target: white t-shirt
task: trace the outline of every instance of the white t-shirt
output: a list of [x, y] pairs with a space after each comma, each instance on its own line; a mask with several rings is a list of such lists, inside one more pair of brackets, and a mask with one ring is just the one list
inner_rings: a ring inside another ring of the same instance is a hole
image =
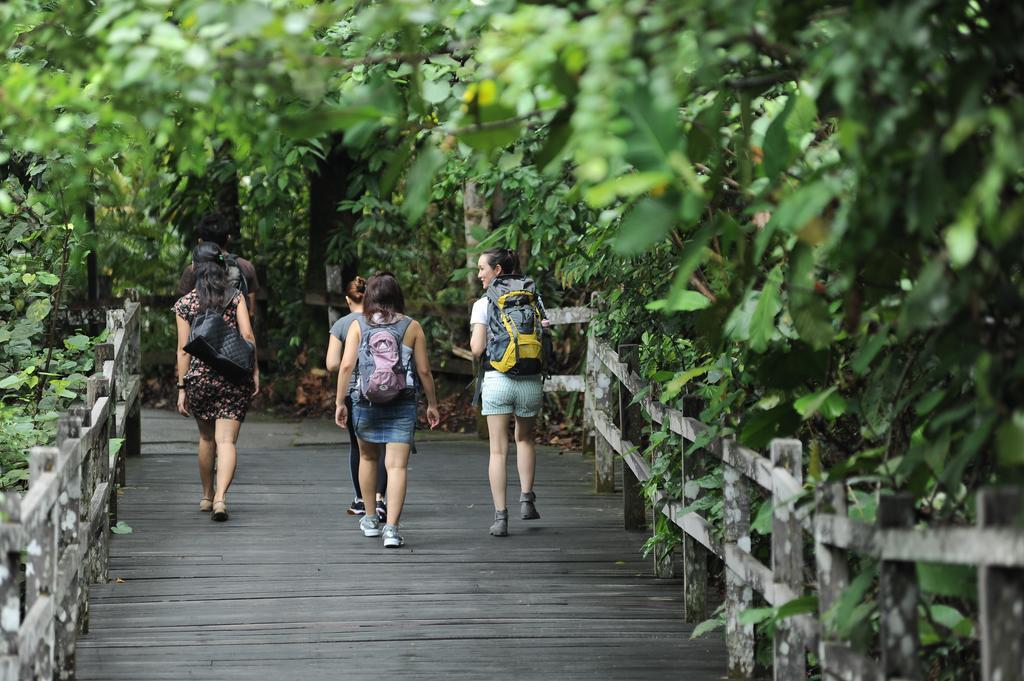
[[471, 330], [473, 324], [481, 324], [487, 327], [489, 314], [489, 307], [487, 297], [485, 296], [477, 300], [473, 305], [471, 312]]

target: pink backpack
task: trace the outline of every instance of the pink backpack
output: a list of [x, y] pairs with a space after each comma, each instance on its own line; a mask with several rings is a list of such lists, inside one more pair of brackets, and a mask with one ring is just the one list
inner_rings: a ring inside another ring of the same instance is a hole
[[371, 403], [380, 404], [391, 402], [403, 391], [413, 387], [407, 380], [407, 368], [402, 360], [404, 336], [412, 320], [406, 316], [392, 324], [376, 326], [369, 325], [365, 319], [360, 319], [361, 338], [358, 356], [357, 371], [358, 377], [357, 386], [361, 395]]

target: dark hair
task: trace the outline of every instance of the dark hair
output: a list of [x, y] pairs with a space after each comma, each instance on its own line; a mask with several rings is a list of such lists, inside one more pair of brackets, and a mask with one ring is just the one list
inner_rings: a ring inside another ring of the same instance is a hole
[[367, 281], [363, 278], [357, 275], [348, 285], [345, 290], [345, 295], [355, 303], [360, 303], [363, 301], [365, 293], [367, 289]]
[[501, 267], [501, 273], [506, 275], [511, 274], [520, 274], [520, 268], [518, 255], [513, 249], [497, 248], [492, 248], [483, 252], [482, 254], [492, 268]]
[[203, 216], [199, 221], [196, 227], [197, 236], [205, 242], [211, 242], [225, 248], [231, 231], [228, 221], [220, 213], [211, 213]]
[[399, 314], [405, 314], [405, 300], [400, 286], [394, 275], [389, 272], [378, 272], [367, 281], [364, 300], [364, 318], [372, 321], [375, 315], [379, 313], [383, 316], [385, 322], [390, 322], [392, 318]]
[[199, 309], [220, 308], [224, 307], [227, 301], [228, 287], [227, 274], [223, 254], [217, 244], [204, 241], [196, 246], [192, 252], [193, 267], [195, 276], [195, 289], [198, 297]]

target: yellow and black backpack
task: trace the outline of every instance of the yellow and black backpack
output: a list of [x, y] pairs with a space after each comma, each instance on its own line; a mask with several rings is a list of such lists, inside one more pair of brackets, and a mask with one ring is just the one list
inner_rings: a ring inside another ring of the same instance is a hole
[[488, 336], [485, 367], [513, 376], [540, 375], [545, 374], [546, 348], [546, 330], [543, 326], [544, 309], [532, 279], [520, 275], [500, 275], [493, 280], [485, 292], [488, 302]]

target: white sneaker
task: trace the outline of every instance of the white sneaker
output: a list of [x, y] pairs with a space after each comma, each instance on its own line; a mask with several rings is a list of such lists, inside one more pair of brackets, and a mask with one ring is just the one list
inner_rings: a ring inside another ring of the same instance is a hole
[[397, 548], [404, 545], [404, 540], [402, 536], [398, 534], [397, 526], [388, 524], [384, 526], [383, 533], [383, 544], [385, 548]]
[[360, 519], [359, 526], [365, 537], [378, 537], [381, 535], [380, 520], [377, 515], [366, 515]]

